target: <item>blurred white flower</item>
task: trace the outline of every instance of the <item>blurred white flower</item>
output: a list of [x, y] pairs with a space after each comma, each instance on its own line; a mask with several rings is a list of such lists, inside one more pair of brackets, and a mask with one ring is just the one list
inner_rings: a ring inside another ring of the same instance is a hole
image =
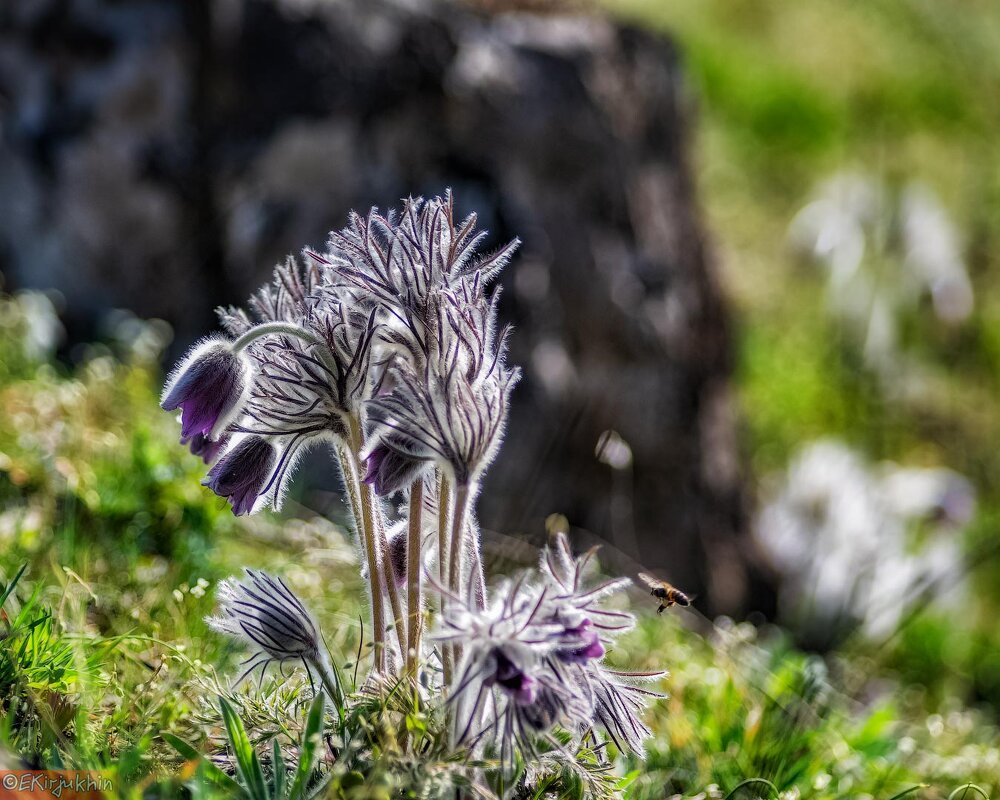
[[853, 173], [841, 173], [821, 184], [812, 200], [796, 214], [789, 227], [789, 243], [798, 253], [821, 265], [827, 272], [827, 301], [831, 314], [843, 321], [857, 338], [867, 365], [884, 376], [898, 371], [898, 332], [901, 314], [914, 311], [923, 295], [930, 295], [937, 320], [952, 327], [968, 319], [974, 306], [973, 288], [961, 255], [958, 232], [934, 194], [926, 187], [913, 182], [897, 193], [869, 178]]
[[963, 563], [957, 532], [973, 517], [976, 496], [969, 482], [948, 469], [910, 469], [888, 464], [873, 468], [844, 444], [834, 441], [821, 441], [806, 446], [793, 461], [775, 494], [764, 504], [755, 525], [755, 534], [784, 578], [780, 598], [783, 620], [807, 631], [836, 635], [858, 625], [867, 637], [880, 638], [892, 632], [909, 609], [923, 597], [936, 597], [948, 590], [948, 600], [955, 601], [963, 594]]

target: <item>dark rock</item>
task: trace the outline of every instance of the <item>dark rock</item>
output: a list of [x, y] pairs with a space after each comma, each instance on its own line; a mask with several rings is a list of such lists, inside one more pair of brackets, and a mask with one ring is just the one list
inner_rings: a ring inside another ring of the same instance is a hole
[[[497, 243], [519, 234], [525, 246], [505, 279], [504, 314], [516, 324], [512, 358], [525, 367], [505, 448], [491, 474], [480, 509], [487, 528], [541, 538], [545, 516], [554, 510], [619, 549], [604, 558], [629, 572], [639, 563], [708, 598], [713, 610], [738, 610], [747, 606], [754, 561], [745, 550], [743, 492], [730, 382], [732, 350], [726, 312], [699, 222], [687, 158], [688, 100], [676, 51], [670, 41], [594, 17], [480, 13], [432, 2], [224, 0], [207, 2], [36, 0], [4, 11], [0, 36], [0, 85], [5, 109], [0, 169], [0, 269], [18, 286], [58, 286], [80, 331], [106, 308], [121, 306], [174, 323], [181, 345], [212, 327], [212, 306], [242, 300], [288, 252], [321, 244], [350, 208], [395, 204], [402, 195], [455, 190], [461, 211], [477, 210]], [[606, 430], [616, 451], [597, 459], [594, 448]]]

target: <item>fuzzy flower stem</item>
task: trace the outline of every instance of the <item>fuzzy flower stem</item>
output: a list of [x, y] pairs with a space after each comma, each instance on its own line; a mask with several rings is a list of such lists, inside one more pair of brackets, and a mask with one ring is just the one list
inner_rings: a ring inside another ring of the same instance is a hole
[[385, 672], [384, 632], [385, 624], [379, 565], [375, 548], [375, 540], [361, 500], [358, 476], [351, 456], [346, 447], [338, 447], [337, 450], [359, 536], [362, 541], [367, 562], [372, 611], [373, 638], [374, 650], [374, 669], [379, 672]]
[[382, 555], [382, 571], [388, 596], [393, 614], [394, 625], [401, 655], [405, 660], [406, 639], [405, 626], [405, 619], [396, 583], [391, 577], [393, 575], [391, 557], [381, 511], [378, 506], [379, 500], [368, 484], [361, 483], [361, 496], [363, 512], [368, 514], [369, 521], [377, 539], [378, 548]]
[[322, 340], [317, 336], [299, 325], [283, 322], [270, 322], [253, 326], [232, 343], [233, 351], [237, 353], [244, 349], [257, 339], [267, 335], [288, 335], [296, 337], [314, 345], [319, 345], [323, 344]]
[[[391, 557], [385, 532], [384, 522], [378, 499], [374, 494], [370, 485], [359, 480], [358, 484], [362, 517], [365, 528], [369, 532], [372, 543], [371, 559], [377, 559], [377, 553], [381, 551], [382, 561], [381, 568], [384, 587], [389, 598], [401, 656], [405, 659], [406, 637], [404, 626], [404, 617], [396, 585], [393, 579]], [[359, 455], [363, 447], [363, 438], [360, 421], [353, 415], [349, 421], [354, 461], [355, 475], [360, 476], [365, 469]], [[369, 564], [369, 571], [379, 566], [374, 562]], [[379, 585], [376, 581], [372, 587]]]
[[406, 657], [407, 671], [415, 677], [418, 665], [420, 648], [421, 603], [421, 547], [423, 491], [423, 478], [417, 478], [413, 483], [410, 490], [408, 523], [407, 562], [407, 608], [409, 616], [407, 632], [407, 650]]
[[[449, 552], [450, 562], [449, 586], [452, 592], [460, 597], [465, 597], [461, 584], [463, 559], [463, 535], [465, 531], [465, 524], [470, 498], [474, 494], [469, 484], [458, 484], [455, 489], [455, 504], [451, 522], [451, 540]], [[456, 645], [454, 655], [457, 662], [461, 654], [460, 648]]]
[[339, 713], [341, 713], [344, 706], [344, 696], [339, 682], [328, 660], [325, 655], [321, 655], [313, 664], [323, 685]]
[[296, 337], [315, 347], [320, 360], [331, 374], [337, 374], [338, 370], [337, 365], [327, 346], [323, 339], [300, 325], [286, 322], [269, 322], [253, 326], [234, 341], [232, 347], [234, 353], [238, 353], [242, 350], [261, 337], [269, 335], [282, 335]]
[[[438, 510], [438, 576], [440, 585], [444, 587], [448, 585], [447, 565], [448, 561], [448, 521], [450, 498], [450, 485], [446, 476], [442, 470], [439, 477]], [[442, 644], [441, 652], [445, 686], [450, 685], [452, 668], [450, 644]], [[446, 603], [444, 595], [440, 596], [440, 613], [443, 619]]]

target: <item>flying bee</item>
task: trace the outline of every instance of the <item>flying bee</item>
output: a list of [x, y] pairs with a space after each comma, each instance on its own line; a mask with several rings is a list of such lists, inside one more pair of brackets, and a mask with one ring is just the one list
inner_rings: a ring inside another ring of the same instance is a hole
[[687, 607], [691, 605], [691, 598], [686, 594], [669, 583], [644, 573], [639, 573], [639, 578], [650, 587], [652, 596], [657, 598], [660, 602], [658, 613], [662, 613], [665, 609], [675, 605]]

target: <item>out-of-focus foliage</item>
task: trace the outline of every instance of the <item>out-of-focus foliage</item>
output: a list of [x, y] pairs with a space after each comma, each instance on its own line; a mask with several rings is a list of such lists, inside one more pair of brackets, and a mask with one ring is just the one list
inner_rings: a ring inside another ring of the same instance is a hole
[[[958, 540], [969, 568], [965, 580], [970, 588], [959, 611], [920, 606], [872, 656], [926, 682], [934, 699], [953, 692], [1000, 707], [996, 644], [1000, 639], [1000, 438], [1000, 139], [995, 135], [1000, 125], [1000, 5], [980, 0], [956, 6], [919, 0], [873, 0], [865, 3], [720, 0], [674, 4], [653, 0], [603, 0], [616, 13], [669, 32], [677, 40], [688, 71], [697, 118], [692, 158], [723, 276], [740, 315], [738, 376], [753, 474], [763, 478], [788, 468], [795, 454], [816, 439], [838, 439], [873, 463], [889, 462], [908, 468], [948, 468], [971, 481], [978, 501], [977, 515]], [[831, 271], [803, 262], [796, 250], [796, 227], [832, 177], [852, 175], [874, 190], [859, 264], [868, 286], [887, 290], [892, 319], [880, 319], [874, 308], [865, 318], [863, 297], [832, 298]], [[932, 285], [920, 290], [916, 303], [900, 302], [919, 260], [935, 251], [961, 261], [972, 287], [972, 314], [942, 319]], [[894, 350], [877, 366], [865, 348], [872, 323], [891, 329]], [[918, 254], [906, 241], [920, 239]]]
[[[2, 604], [0, 634], [0, 763], [107, 770], [129, 797], [146, 791], [169, 796], [188, 786], [203, 796], [233, 796], [235, 785], [217, 774], [239, 771], [217, 700], [222, 696], [240, 718], [268, 786], [273, 788], [276, 750], [293, 782], [312, 692], [304, 675], [286, 671], [231, 687], [241, 653], [205, 627], [218, 579], [245, 563], [283, 575], [317, 614], [334, 658], [350, 685], [358, 646], [361, 587], [353, 548], [330, 524], [263, 517], [229, 523], [219, 512], [221, 501], [205, 490], [188, 491], [199, 462], [180, 448], [154, 464], [171, 473], [131, 478], [146, 489], [124, 506], [134, 516], [142, 503], [179, 503], [201, 548], [195, 553], [174, 535], [163, 540], [166, 555], [148, 551], [137, 532], [118, 536], [100, 501], [83, 515], [65, 476], [99, 463], [144, 469], [127, 434], [159, 425], [152, 371], [101, 352], [75, 371], [32, 359], [0, 380], [0, 398], [29, 407], [71, 394], [77, 400], [61, 434], [50, 441], [4, 433], [6, 494], [13, 509], [0, 553], [1, 598], [24, 562], [28, 565]], [[778, 630], [655, 613], [651, 609], [610, 656], [615, 664], [653, 668], [666, 663], [672, 672], [658, 688], [670, 693], [648, 716], [655, 733], [646, 762], [614, 760], [613, 769], [601, 771], [601, 755], [584, 748], [571, 770], [558, 771], [545, 753], [527, 766], [532, 797], [626, 796], [634, 798], [764, 796], [777, 789], [784, 797], [890, 796], [924, 782], [919, 798], [942, 798], [969, 780], [994, 793], [1000, 784], [1000, 735], [986, 717], [942, 693], [930, 715], [924, 682], [943, 687], [934, 670], [949, 646], [947, 629], [920, 632], [920, 646], [933, 650], [920, 665], [885, 663], [855, 653], [823, 659], [798, 652]], [[441, 723], [400, 693], [356, 704], [343, 724], [328, 713], [326, 735], [314, 762], [329, 798], [445, 796], [464, 768], [443, 741]], [[403, 756], [398, 744], [404, 735], [418, 742], [422, 758]], [[20, 336], [9, 333], [0, 343], [4, 357], [20, 345]], [[120, 503], [108, 506], [126, 526], [130, 518]], [[34, 478], [16, 483], [10, 476], [18, 467]], [[102, 440], [97, 421], [117, 435]], [[46, 469], [59, 458], [68, 462], [62, 471]], [[237, 737], [243, 758], [248, 743]]]

